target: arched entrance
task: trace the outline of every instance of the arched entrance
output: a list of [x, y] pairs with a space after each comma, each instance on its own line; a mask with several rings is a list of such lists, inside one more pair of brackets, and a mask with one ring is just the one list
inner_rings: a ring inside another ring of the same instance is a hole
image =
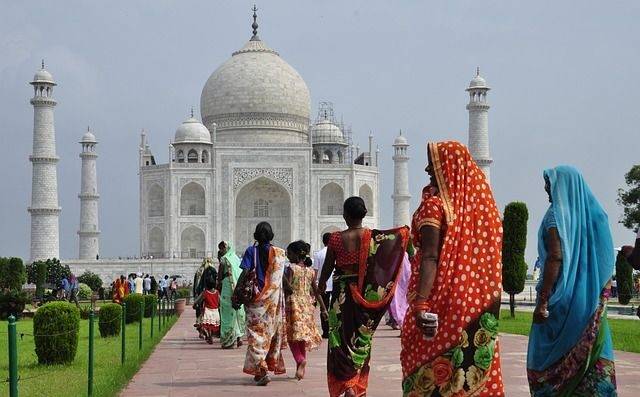
[[236, 196], [235, 205], [236, 210], [235, 223], [235, 245], [240, 250], [254, 242], [253, 233], [257, 224], [262, 221], [266, 221], [271, 224], [275, 236], [273, 241], [274, 245], [285, 248], [291, 240], [291, 200], [288, 192], [279, 184], [265, 177], [261, 177], [241, 188]]
[[205, 255], [205, 235], [202, 229], [195, 226], [190, 226], [183, 230], [181, 237], [181, 257], [186, 258], [203, 258]]

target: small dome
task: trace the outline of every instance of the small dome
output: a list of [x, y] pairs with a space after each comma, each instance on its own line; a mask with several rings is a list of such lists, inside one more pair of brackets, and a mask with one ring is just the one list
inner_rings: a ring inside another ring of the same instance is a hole
[[408, 142], [406, 138], [400, 132], [400, 135], [396, 137], [394, 141], [394, 145], [408, 145]]
[[53, 77], [48, 71], [44, 69], [44, 66], [39, 70], [35, 73], [32, 83], [46, 83], [55, 84]]
[[480, 76], [478, 75], [471, 80], [471, 81], [469, 85], [470, 88], [483, 88], [487, 87], [486, 80]]
[[345, 143], [344, 137], [342, 132], [338, 126], [337, 126], [329, 120], [321, 120], [311, 127], [312, 141], [314, 144], [321, 143]]
[[97, 143], [96, 138], [92, 132], [88, 129], [82, 137], [81, 141], [79, 142], [84, 143]]
[[174, 143], [204, 143], [211, 144], [211, 136], [209, 130], [201, 123], [196, 119], [192, 117], [188, 117], [176, 130], [174, 139]]

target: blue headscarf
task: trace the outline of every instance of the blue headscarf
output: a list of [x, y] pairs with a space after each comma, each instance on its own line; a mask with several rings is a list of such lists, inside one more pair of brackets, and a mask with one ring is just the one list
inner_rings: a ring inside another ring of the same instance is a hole
[[[549, 299], [548, 308], [550, 315], [546, 322], [532, 325], [529, 341], [527, 367], [537, 371], [542, 371], [553, 364], [574, 347], [588, 325], [599, 304], [601, 292], [612, 276], [615, 259], [613, 243], [607, 215], [578, 170], [570, 166], [560, 166], [546, 171], [544, 175], [550, 182], [552, 202], [549, 210], [555, 218], [555, 223], [561, 240], [562, 254], [562, 264], [555, 287]], [[544, 274], [544, 266], [548, 253], [543, 240], [547, 232], [544, 221], [538, 236], [538, 248], [541, 266], [541, 275]], [[605, 335], [602, 357], [613, 360], [612, 344], [610, 335]], [[538, 285], [538, 291], [542, 284], [542, 278]]]

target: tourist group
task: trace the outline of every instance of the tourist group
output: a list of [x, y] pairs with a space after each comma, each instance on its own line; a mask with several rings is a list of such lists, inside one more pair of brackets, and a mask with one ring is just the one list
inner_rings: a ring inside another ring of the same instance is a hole
[[[288, 346], [297, 365], [296, 379], [304, 379], [307, 351], [320, 347], [323, 336], [327, 341], [327, 377], [329, 396], [365, 396], [367, 389], [374, 332], [386, 313], [390, 313], [389, 322], [401, 328], [402, 387], [404, 396], [505, 396], [500, 364], [499, 315], [502, 286], [502, 222], [489, 184], [465, 146], [452, 141], [428, 144], [428, 163], [425, 170], [431, 179], [422, 191], [421, 202], [410, 225], [387, 230], [370, 230], [361, 224], [368, 211], [362, 198], [352, 196], [344, 202], [343, 215], [347, 229], [323, 236], [325, 248], [313, 255], [306, 241], [293, 241], [285, 250], [271, 245], [275, 233], [266, 221], [255, 227], [255, 244], [247, 248], [240, 259], [227, 241], [218, 245], [219, 269], [207, 258], [197, 272], [194, 288], [198, 333], [209, 343], [218, 336], [223, 349], [240, 347], [246, 332], [247, 348], [243, 371], [253, 376], [256, 385], [268, 385], [271, 374], [285, 374], [283, 350]], [[542, 267], [528, 349], [527, 368], [530, 391], [533, 396], [616, 396], [616, 387], [613, 350], [606, 309], [615, 257], [608, 217], [578, 170], [570, 166], [559, 166], [542, 173], [550, 205], [538, 232], [538, 250]], [[640, 268], [640, 234], [635, 247], [623, 247], [623, 251], [635, 268]], [[316, 324], [315, 309], [321, 310], [322, 332]]]

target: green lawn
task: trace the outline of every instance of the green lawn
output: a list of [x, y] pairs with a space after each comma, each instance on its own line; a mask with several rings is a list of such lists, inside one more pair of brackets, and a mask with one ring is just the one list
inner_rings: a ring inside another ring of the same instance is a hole
[[[640, 320], [608, 319], [612, 334], [614, 349], [616, 350], [640, 353]], [[512, 319], [508, 310], [502, 310], [500, 317], [500, 332], [513, 334], [528, 335], [529, 333], [532, 320], [532, 312], [516, 312], [516, 318]]]
[[[19, 392], [21, 396], [54, 395], [87, 396], [87, 376], [89, 329], [88, 320], [81, 320], [78, 348], [74, 363], [67, 365], [44, 366], [37, 363], [33, 337], [26, 335], [20, 340], [20, 333], [33, 334], [33, 324], [31, 319], [23, 319], [18, 322], [17, 328], [18, 332]], [[157, 317], [154, 321], [154, 339], [150, 339], [150, 319], [145, 318], [143, 322], [143, 350], [138, 350], [138, 323], [128, 324], [126, 331], [126, 364], [121, 366], [121, 337], [102, 338], [99, 333], [97, 319], [95, 325], [94, 354], [94, 396], [115, 396], [127, 383], [138, 370], [143, 362], [148, 358], [154, 347], [176, 321], [175, 317], [168, 319], [165, 328], [158, 332]], [[7, 321], [1, 321], [0, 326], [0, 362], [1, 380], [8, 379]], [[9, 383], [0, 382], [0, 395], [9, 396]]]

